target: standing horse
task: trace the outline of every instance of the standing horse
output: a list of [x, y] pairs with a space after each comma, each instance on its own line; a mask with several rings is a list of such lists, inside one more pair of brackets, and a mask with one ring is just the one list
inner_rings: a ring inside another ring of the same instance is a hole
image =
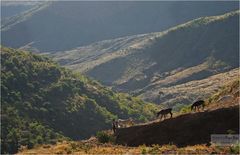
[[171, 119], [173, 114], [172, 113], [172, 108], [167, 108], [169, 109], [164, 109], [158, 112], [157, 114], [157, 118], [161, 115], [160, 119], [161, 121], [162, 117], [166, 118], [167, 114], [170, 114], [171, 115]]
[[199, 111], [199, 109], [201, 105], [204, 110], [205, 105], [205, 101], [203, 100], [199, 100], [195, 102], [194, 102], [191, 107], [191, 111], [194, 110], [196, 111], [196, 107]]

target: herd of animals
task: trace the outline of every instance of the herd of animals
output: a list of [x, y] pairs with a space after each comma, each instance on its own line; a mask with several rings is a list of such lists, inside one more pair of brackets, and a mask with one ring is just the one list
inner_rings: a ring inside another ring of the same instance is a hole
[[[132, 118], [127, 118], [129, 119], [116, 119], [118, 120], [113, 119], [112, 126], [113, 132], [115, 133], [117, 128], [122, 128], [132, 126], [134, 125], [134, 122]], [[172, 110], [172, 108], [168, 108], [166, 109], [160, 110], [160, 111], [156, 113], [156, 117], [158, 120], [159, 116], [161, 121], [163, 117], [164, 118], [166, 118], [169, 113], [171, 119], [173, 115]], [[203, 111], [205, 106], [205, 101], [203, 100], [199, 100], [195, 102], [191, 105], [191, 111], [199, 111], [202, 106]], [[233, 95], [228, 95], [224, 96], [217, 100], [217, 103], [231, 102], [233, 101], [235, 96], [236, 96], [236, 93]], [[239, 92], [237, 93], [238, 95], [239, 93]]]

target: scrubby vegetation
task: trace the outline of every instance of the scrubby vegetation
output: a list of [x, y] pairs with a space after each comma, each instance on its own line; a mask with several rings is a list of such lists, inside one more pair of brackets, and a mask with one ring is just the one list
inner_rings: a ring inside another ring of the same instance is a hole
[[222, 87], [221, 88], [218, 92], [209, 97], [208, 101], [209, 103], [213, 103], [217, 101], [220, 97], [231, 94], [234, 95], [234, 94], [236, 95], [238, 94], [239, 96], [239, 87], [240, 79], [236, 79], [227, 83]]
[[24, 116], [20, 117], [19, 115], [19, 111], [15, 108], [9, 105], [8, 106], [2, 105], [1, 122], [1, 153], [16, 153], [21, 146], [25, 146], [29, 149], [33, 148], [34, 145], [39, 144], [54, 144], [58, 141], [64, 140], [68, 139], [66, 138], [60, 134], [54, 131], [46, 125], [45, 126], [43, 125], [39, 122], [35, 120], [30, 120]]
[[96, 137], [100, 143], [105, 143], [112, 142], [113, 143], [115, 138], [111, 133], [104, 131], [98, 131], [96, 135]]
[[154, 104], [146, 103], [137, 98], [134, 98], [126, 94], [118, 94], [103, 86], [97, 82], [75, 73], [58, 65], [46, 57], [40, 56], [26, 52], [3, 47], [1, 47], [1, 58], [2, 62], [1, 71], [1, 102], [2, 106], [1, 111], [2, 130], [1, 145], [1, 153], [16, 153], [18, 149], [21, 145], [26, 145], [30, 148], [36, 144], [47, 143], [51, 143], [60, 139], [67, 137], [74, 139], [78, 139], [85, 138], [90, 136], [99, 130], [110, 128], [110, 123], [113, 118], [121, 118], [132, 117], [137, 120], [146, 120], [152, 117], [155, 108]]
[[[205, 99], [205, 105], [207, 109], [214, 109], [218, 108], [223, 105], [219, 105], [217, 102], [217, 100], [224, 96], [229, 95], [235, 96], [234, 97], [235, 99], [233, 100], [238, 100], [237, 97], [238, 95], [239, 97], [239, 80], [240, 79], [236, 78], [229, 81], [222, 86], [218, 91], [214, 93], [209, 97]], [[187, 105], [179, 105], [180, 109], [178, 112], [179, 114], [183, 114], [191, 112], [191, 107], [190, 109], [191, 104]], [[224, 103], [228, 106], [235, 105], [234, 101], [230, 103]]]
[[141, 154], [239, 154], [239, 147], [238, 145], [230, 146], [216, 146], [214, 145], [208, 146], [204, 144], [200, 145], [189, 146], [183, 147], [177, 147], [177, 146], [173, 144], [165, 145], [155, 145], [155, 144], [151, 146], [142, 145], [137, 147], [131, 147], [119, 145], [115, 145], [110, 143], [106, 144], [99, 143], [94, 139], [85, 142], [79, 141], [81, 142], [70, 142], [64, 141], [66, 142], [59, 143], [56, 145], [44, 145], [44, 146], [29, 150], [24, 150], [20, 153], [27, 154], [25, 153], [38, 154], [43, 154], [47, 152], [53, 154], [87, 154]]

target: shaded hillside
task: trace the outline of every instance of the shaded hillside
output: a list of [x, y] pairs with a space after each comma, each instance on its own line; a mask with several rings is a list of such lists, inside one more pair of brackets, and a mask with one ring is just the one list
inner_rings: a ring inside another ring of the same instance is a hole
[[96, 131], [110, 128], [112, 119], [115, 118], [126, 118], [131, 117], [140, 121], [145, 121], [153, 116], [155, 106], [149, 103], [145, 103], [140, 99], [124, 94], [118, 94], [103, 86], [97, 82], [75, 73], [60, 66], [48, 58], [26, 52], [8, 48], [1, 47], [1, 128], [1, 149], [2, 153], [15, 153], [21, 145], [26, 145], [30, 148], [36, 144], [49, 143], [53, 140], [65, 137], [76, 139], [81, 139], [93, 135]]
[[[197, 80], [201, 80], [206, 79], [213, 75], [228, 71], [238, 67], [239, 47], [239, 10], [219, 16], [202, 17], [174, 27], [162, 32], [139, 35], [126, 37], [103, 41], [92, 44], [69, 51], [55, 53], [51, 56], [61, 64], [73, 70], [81, 72], [88, 75], [117, 90], [125, 92], [129, 92], [135, 95], [154, 102], [159, 103], [165, 102], [178, 96], [186, 96], [183, 98], [169, 104], [184, 103], [191, 102], [192, 98], [203, 95], [205, 98], [206, 94], [200, 94], [201, 88], [205, 88], [210, 83], [199, 85], [198, 89], [192, 89], [193, 93], [186, 95], [176, 91], [171, 93], [172, 88], [181, 87]], [[158, 96], [159, 91], [163, 91], [163, 96]], [[192, 85], [198, 86], [198, 82]], [[225, 80], [225, 76], [220, 78]]]
[[118, 2], [103, 2], [57, 1], [52, 3], [43, 9], [39, 9], [37, 8], [29, 13], [21, 15], [4, 22], [2, 27], [2, 44], [6, 46], [17, 48], [22, 47], [41, 52], [45, 51], [49, 52], [69, 50], [79, 46], [86, 45], [98, 41], [130, 35], [162, 31], [168, 28], [198, 17], [222, 14], [234, 10], [238, 9], [238, 2], [189, 2]]
[[[19, 24], [28, 20], [32, 16], [42, 10], [43, 10], [51, 4], [48, 2], [37, 2], [35, 3], [33, 2], [32, 6], [25, 6], [26, 8], [23, 7], [21, 12], [19, 12], [17, 11], [19, 6], [17, 4], [15, 5], [6, 5], [1, 6], [2, 11], [3, 15], [1, 17], [3, 18], [1, 22], [1, 33], [9, 29], [14, 26], [14, 25]], [[16, 11], [15, 15], [8, 15], [10, 16], [4, 18], [4, 14], [10, 13], [11, 14], [11, 11], [9, 10], [14, 10]], [[22, 2], [16, 2], [15, 3], [20, 3], [21, 3]], [[12, 40], [13, 42], [11, 43], [14, 43], [14, 40]], [[15, 2], [13, 1], [12, 3], [13, 3]], [[10, 3], [11, 3], [11, 2], [7, 2]], [[7, 3], [6, 1], [5, 3]], [[12, 7], [14, 8], [11, 8]], [[25, 9], [27, 10], [24, 10]]]
[[130, 146], [148, 145], [157, 144], [161, 145], [166, 144], [174, 144], [178, 146], [186, 146], [200, 144], [205, 144], [210, 142], [211, 134], [227, 134], [229, 130], [233, 130], [237, 135], [239, 132], [239, 106], [237, 105], [233, 107], [219, 109], [211, 111], [208, 111], [191, 114], [187, 114], [179, 116], [175, 118], [170, 119], [159, 122], [146, 125], [143, 125], [126, 128], [120, 129], [117, 132], [117, 143]]

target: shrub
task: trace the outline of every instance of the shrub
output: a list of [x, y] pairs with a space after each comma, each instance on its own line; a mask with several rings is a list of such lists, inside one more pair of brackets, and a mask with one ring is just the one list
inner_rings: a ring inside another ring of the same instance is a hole
[[156, 144], [152, 145], [152, 146], [148, 152], [150, 154], [158, 154], [160, 151], [160, 146], [157, 144]]
[[184, 114], [187, 113], [191, 112], [191, 107], [186, 105], [182, 107], [180, 111], [180, 113]]
[[239, 154], [240, 146], [240, 144], [236, 144], [232, 146], [230, 146], [230, 153], [233, 154]]
[[34, 146], [34, 142], [33, 141], [29, 141], [27, 147], [28, 149], [32, 149]]
[[50, 139], [49, 143], [53, 145], [55, 145], [57, 143], [56, 139]]
[[145, 144], [141, 146], [140, 145], [141, 150], [141, 154], [147, 154], [148, 153], [146, 145]]
[[114, 141], [114, 137], [110, 135], [105, 132], [101, 131], [97, 132], [96, 136], [98, 140], [100, 143], [104, 143], [113, 142]]

